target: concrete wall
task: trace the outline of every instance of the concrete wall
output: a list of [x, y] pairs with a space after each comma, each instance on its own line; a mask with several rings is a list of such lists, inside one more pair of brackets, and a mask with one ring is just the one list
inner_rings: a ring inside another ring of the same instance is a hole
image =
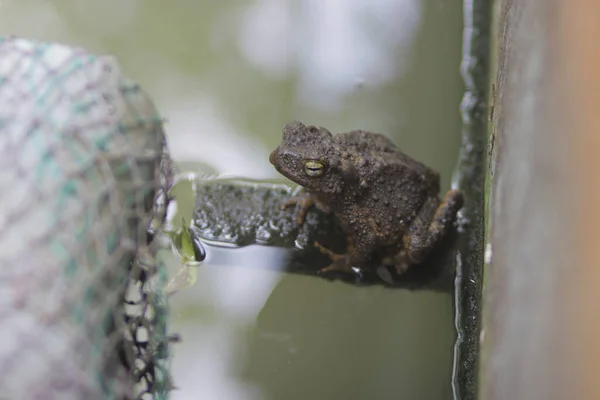
[[490, 178], [492, 182], [488, 253], [485, 282], [479, 393], [481, 399], [600, 399], [600, 380], [596, 377], [600, 359], [600, 242], [597, 231], [600, 224], [600, 80], [599, 26], [600, 3], [589, 1], [530, 0], [526, 1], [506, 0], [498, 3], [496, 94], [494, 105]]

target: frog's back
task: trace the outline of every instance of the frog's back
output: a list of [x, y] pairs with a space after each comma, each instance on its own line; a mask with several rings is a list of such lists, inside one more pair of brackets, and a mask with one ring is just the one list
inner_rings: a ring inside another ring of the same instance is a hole
[[366, 152], [394, 153], [399, 151], [396, 145], [388, 138], [385, 135], [361, 130], [355, 130], [338, 134], [334, 136], [334, 140], [339, 147], [362, 154]]
[[403, 152], [387, 137], [383, 134], [359, 130], [354, 130], [346, 133], [340, 133], [334, 136], [334, 140], [339, 147], [350, 154], [359, 156], [360, 158], [369, 160], [383, 168], [394, 166], [392, 169], [410, 174], [411, 173], [425, 177], [430, 181], [439, 180], [439, 175], [434, 171], [422, 163], [414, 159]]

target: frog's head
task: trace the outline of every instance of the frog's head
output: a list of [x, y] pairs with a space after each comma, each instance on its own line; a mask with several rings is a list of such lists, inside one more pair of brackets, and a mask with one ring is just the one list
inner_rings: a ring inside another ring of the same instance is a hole
[[351, 162], [343, 158], [342, 154], [334, 143], [332, 134], [325, 128], [313, 126], [306, 126], [297, 120], [286, 125], [283, 130], [282, 142], [270, 155], [269, 160], [282, 175], [300, 185], [312, 191], [333, 195], [341, 193], [346, 185], [350, 185], [358, 180], [356, 170]]

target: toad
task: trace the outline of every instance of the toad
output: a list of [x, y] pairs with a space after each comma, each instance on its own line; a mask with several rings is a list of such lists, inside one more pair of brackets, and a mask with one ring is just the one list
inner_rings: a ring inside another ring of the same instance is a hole
[[315, 242], [316, 247], [331, 258], [332, 264], [320, 271], [337, 271], [352, 272], [354, 267], [364, 268], [375, 263], [394, 265], [398, 274], [405, 272], [410, 266], [421, 263], [452, 233], [458, 212], [463, 204], [463, 194], [457, 190], [450, 190], [441, 202], [438, 196], [440, 189], [440, 176], [436, 172], [405, 154], [389, 139], [382, 134], [359, 130], [333, 135], [324, 127], [308, 126], [295, 120], [284, 127], [281, 144], [271, 153], [269, 159], [279, 173], [306, 189], [306, 194], [288, 200], [281, 208], [299, 203], [298, 223], [302, 224], [308, 208], [315, 206], [325, 211], [332, 212], [339, 218], [342, 227], [349, 237], [346, 254], [336, 254]]

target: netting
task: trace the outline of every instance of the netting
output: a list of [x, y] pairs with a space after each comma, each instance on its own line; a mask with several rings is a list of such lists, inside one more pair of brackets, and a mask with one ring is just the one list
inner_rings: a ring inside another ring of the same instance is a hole
[[171, 177], [162, 122], [152, 102], [139, 86], [122, 76], [114, 57], [92, 55], [84, 50], [54, 43], [38, 42], [12, 37], [0, 37], [0, 398], [5, 399], [100, 399], [165, 398], [169, 387], [167, 368], [166, 304], [161, 294], [166, 279], [164, 269], [156, 259], [157, 244], [152, 234], [164, 220], [167, 188]]

